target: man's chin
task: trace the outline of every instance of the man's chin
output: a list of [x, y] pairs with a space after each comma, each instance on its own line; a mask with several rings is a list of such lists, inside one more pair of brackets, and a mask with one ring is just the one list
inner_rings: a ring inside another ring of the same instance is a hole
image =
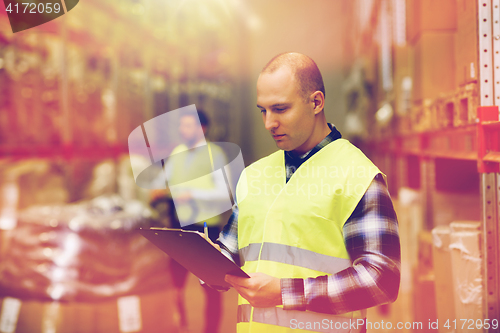
[[285, 151], [289, 151], [293, 150], [293, 148], [286, 144], [286, 143], [278, 141], [276, 141], [276, 146], [280, 149]]

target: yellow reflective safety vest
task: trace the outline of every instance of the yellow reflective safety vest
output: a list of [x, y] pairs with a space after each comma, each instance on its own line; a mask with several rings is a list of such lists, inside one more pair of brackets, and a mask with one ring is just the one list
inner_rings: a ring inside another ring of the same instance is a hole
[[[284, 152], [278, 151], [254, 163], [245, 169], [237, 185], [237, 200], [239, 209], [238, 224], [238, 245], [242, 268], [246, 272], [261, 272], [277, 278], [303, 278], [334, 274], [352, 265], [343, 240], [343, 225], [350, 216], [374, 178], [380, 171], [360, 150], [344, 139], [337, 139], [323, 148], [301, 165], [286, 183]], [[284, 310], [282, 306], [267, 308], [254, 308], [239, 295], [237, 332], [244, 332], [359, 332], [362, 327], [362, 321], [366, 316], [366, 310], [352, 312], [340, 315], [334, 315], [309, 311]]]
[[[193, 205], [191, 201], [181, 204], [175, 203], [176, 212], [180, 221], [206, 221], [208, 225], [218, 225], [220, 222], [220, 212], [212, 210], [215, 208], [212, 202], [198, 201]], [[177, 183], [177, 179], [185, 178], [185, 174], [196, 174], [194, 169], [201, 165], [204, 165], [208, 162], [203, 160], [206, 156], [194, 149], [192, 158], [188, 160], [188, 154], [178, 154], [188, 150], [188, 147], [184, 144], [177, 145], [170, 155], [174, 157], [171, 167], [171, 175], [169, 180]], [[175, 186], [170, 187], [172, 196], [175, 202], [175, 194], [185, 191], [193, 190], [214, 189], [215, 185], [212, 174], [206, 174], [206, 175], [189, 180]], [[213, 161], [215, 157], [224, 154], [220, 147], [216, 145], [207, 142], [209, 156], [213, 171]]]

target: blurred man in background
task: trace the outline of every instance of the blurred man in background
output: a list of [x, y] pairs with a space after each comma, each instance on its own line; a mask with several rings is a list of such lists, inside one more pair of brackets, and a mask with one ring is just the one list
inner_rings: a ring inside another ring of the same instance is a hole
[[[220, 147], [210, 142], [205, 138], [209, 125], [209, 120], [204, 111], [198, 109], [197, 113], [183, 113], [180, 119], [179, 131], [182, 141], [172, 152], [164, 167], [164, 171], [169, 183], [177, 184], [166, 190], [156, 190], [152, 192], [153, 201], [155, 205], [160, 201], [166, 201], [169, 205], [165, 211], [171, 219], [168, 227], [203, 232], [203, 222], [207, 222], [210, 240], [215, 241], [221, 230], [221, 215], [215, 215], [202, 221], [201, 214], [210, 214], [210, 209], [217, 205], [221, 201], [228, 198], [227, 186], [223, 176], [219, 173], [211, 173], [189, 181], [183, 181], [190, 175], [196, 174], [197, 170], [207, 163], [205, 151], [197, 148], [202, 148], [207, 145], [211, 165], [226, 165], [226, 157]], [[188, 271], [174, 260], [170, 259], [170, 268], [174, 285], [176, 289], [177, 306], [179, 311], [181, 328], [181, 332], [189, 332], [184, 303], [184, 291], [188, 275]], [[221, 293], [202, 284], [207, 299], [205, 309], [205, 333], [217, 333], [220, 324], [221, 312]]]

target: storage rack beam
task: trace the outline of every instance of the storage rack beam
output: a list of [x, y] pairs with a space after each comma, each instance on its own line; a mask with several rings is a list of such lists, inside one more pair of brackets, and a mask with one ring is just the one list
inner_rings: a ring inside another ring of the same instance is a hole
[[105, 159], [109, 158], [114, 159], [124, 154], [128, 154], [129, 151], [127, 146], [117, 145], [105, 147], [79, 147], [69, 145], [65, 146], [50, 146], [45, 147], [39, 146], [17, 146], [14, 148], [10, 146], [0, 146], [0, 155], [4, 158], [20, 159], [35, 158], [61, 158], [67, 160], [83, 158], [90, 159]]

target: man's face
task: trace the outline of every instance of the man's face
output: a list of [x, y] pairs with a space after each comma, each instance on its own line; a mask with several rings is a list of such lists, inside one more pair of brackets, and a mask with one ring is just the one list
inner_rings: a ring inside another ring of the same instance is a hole
[[261, 111], [265, 127], [270, 132], [278, 147], [283, 150], [290, 151], [295, 151], [298, 153], [306, 153], [314, 128], [314, 102], [310, 101], [305, 101], [300, 91], [298, 83], [296, 82], [290, 69], [285, 66], [272, 73], [262, 73], [257, 82], [257, 105]]
[[186, 143], [193, 143], [198, 142], [199, 138], [203, 136], [203, 132], [199, 125], [199, 123], [195, 117], [196, 116], [187, 115], [180, 118], [180, 122], [179, 131], [181, 136]]

